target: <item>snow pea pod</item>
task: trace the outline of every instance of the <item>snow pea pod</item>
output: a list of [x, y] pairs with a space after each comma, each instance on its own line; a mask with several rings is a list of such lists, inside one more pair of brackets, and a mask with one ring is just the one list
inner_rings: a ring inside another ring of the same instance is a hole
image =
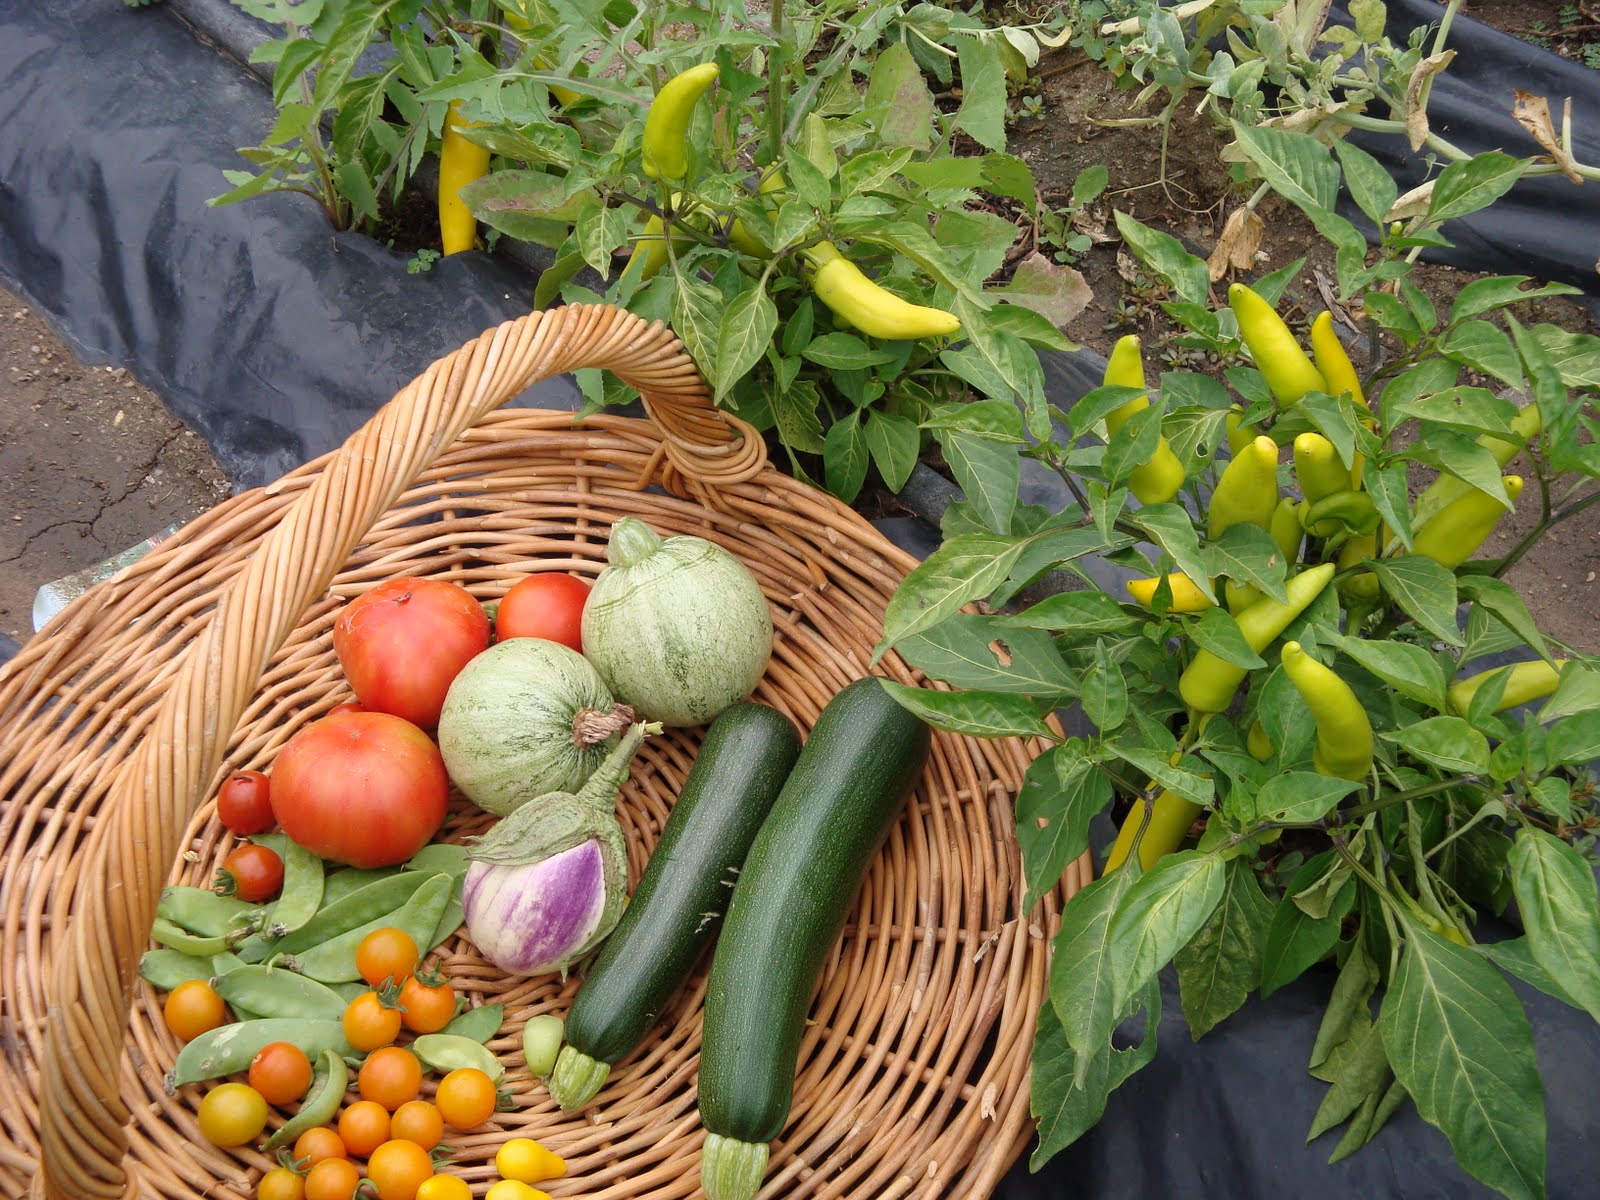
[[271, 952], [293, 955], [312, 950], [355, 929], [367, 926], [372, 921], [394, 911], [408, 901], [430, 878], [417, 873], [401, 872], [376, 880], [323, 907], [306, 925], [278, 941]]
[[213, 978], [223, 976], [243, 968], [246, 964], [235, 953], [221, 953], [211, 957], [210, 962], [211, 974]]
[[504, 1068], [497, 1056], [472, 1038], [448, 1034], [443, 1032], [418, 1036], [412, 1044], [411, 1049], [425, 1066], [441, 1074], [460, 1069], [477, 1069], [498, 1082], [504, 1074]]
[[394, 877], [396, 873], [392, 868], [346, 868], [326, 875], [321, 905], [328, 907], [350, 894], [378, 881]]
[[291, 842], [284, 858], [284, 880], [278, 900], [271, 910], [266, 923], [276, 936], [283, 936], [299, 929], [312, 919], [321, 907], [324, 888], [324, 867], [321, 859], [309, 850]]
[[439, 1034], [468, 1038], [479, 1043], [485, 1043], [498, 1032], [503, 1022], [504, 1005], [490, 1004], [469, 1009], [454, 1018], [438, 1032]]
[[176, 949], [163, 948], [145, 952], [141, 957], [138, 970], [141, 977], [160, 990], [169, 991], [186, 982], [197, 980], [209, 980], [213, 975], [208, 959], [188, 954]]
[[455, 877], [450, 894], [441, 916], [433, 930], [429, 941], [424, 949], [424, 953], [437, 947], [456, 933], [461, 927], [464, 921], [463, 892], [464, 874]]
[[338, 1052], [332, 1049], [324, 1049], [319, 1059], [315, 1076], [306, 1098], [295, 1115], [287, 1120], [268, 1140], [265, 1147], [269, 1152], [281, 1146], [290, 1145], [305, 1131], [327, 1123], [332, 1119], [343, 1098], [349, 1082], [348, 1067]]
[[159, 916], [152, 924], [151, 938], [161, 945], [194, 956], [203, 960], [215, 954], [226, 952], [229, 948], [229, 939], [225, 936], [203, 936], [192, 933]]
[[[456, 881], [448, 874], [440, 873], [424, 879], [403, 905], [295, 955], [295, 967], [302, 973], [326, 983], [351, 981], [361, 976], [356, 964], [356, 951], [362, 939], [369, 933], [381, 928], [403, 929], [419, 945], [428, 942], [445, 912]], [[418, 873], [402, 873], [399, 880]]]
[[408, 871], [421, 871], [428, 874], [445, 873], [464, 876], [468, 865], [468, 851], [466, 846], [448, 843], [431, 843], [426, 845], [404, 864], [402, 869]]
[[213, 987], [230, 1005], [271, 1018], [299, 1018], [339, 1021], [347, 1004], [340, 996], [318, 981], [282, 968], [276, 969], [258, 965], [247, 965], [214, 980]]
[[167, 1082], [173, 1088], [246, 1070], [257, 1053], [268, 1044], [279, 1041], [291, 1042], [312, 1058], [329, 1050], [341, 1058], [357, 1053], [346, 1041], [340, 1021], [308, 1020], [297, 1018], [269, 1018], [228, 1024], [201, 1034], [186, 1044], [180, 1052]]
[[156, 914], [190, 933], [202, 936], [219, 936], [259, 925], [262, 907], [232, 897], [223, 896], [208, 888], [174, 886], [163, 889]]

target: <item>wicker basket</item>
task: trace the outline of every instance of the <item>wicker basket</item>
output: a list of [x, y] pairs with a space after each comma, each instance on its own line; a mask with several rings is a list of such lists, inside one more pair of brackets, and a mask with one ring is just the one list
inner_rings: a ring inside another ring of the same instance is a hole
[[[266, 1156], [213, 1149], [198, 1136], [195, 1087], [167, 1097], [160, 1081], [176, 1052], [153, 991], [133, 975], [163, 884], [206, 882], [233, 840], [212, 817], [211, 797], [223, 771], [268, 766], [289, 735], [350, 696], [331, 650], [331, 627], [339, 604], [388, 576], [421, 575], [452, 580], [491, 600], [530, 568], [597, 573], [613, 520], [636, 515], [663, 533], [694, 533], [724, 544], [755, 572], [775, 613], [775, 656], [755, 695], [808, 727], [831, 694], [866, 671], [887, 599], [912, 562], [849, 509], [767, 466], [759, 436], [711, 407], [698, 373], [669, 332], [616, 309], [575, 306], [510, 321], [432, 365], [334, 454], [214, 508], [153, 554], [80, 598], [0, 673], [0, 1195], [94, 1196], [250, 1197]], [[801, 1053], [793, 1115], [774, 1149], [762, 1197], [985, 1197], [1028, 1137], [1028, 1052], [1060, 901], [1085, 880], [1079, 863], [1057, 894], [1026, 915], [1010, 802], [1035, 746], [939, 736], [921, 785], [874, 865], [821, 984]], [[552, 1195], [663, 1200], [697, 1194], [700, 1133], [694, 1090], [703, 971], [587, 1110], [563, 1115], [520, 1062], [520, 1027], [531, 1014], [564, 1011], [577, 980], [504, 978], [460, 935], [441, 948], [456, 986], [473, 1000], [505, 1003], [508, 1021], [496, 1041], [518, 1109], [453, 1142], [458, 1172], [483, 1193], [497, 1145], [512, 1132], [534, 1135], [568, 1160], [569, 1176], [548, 1186]], [[692, 761], [696, 733], [680, 730], [646, 743], [620, 805], [636, 879]], [[585, 366], [606, 368], [641, 391], [652, 421], [496, 408], [540, 379]], [[910, 682], [919, 677], [892, 655], [877, 669]], [[458, 797], [450, 836], [473, 829]]]

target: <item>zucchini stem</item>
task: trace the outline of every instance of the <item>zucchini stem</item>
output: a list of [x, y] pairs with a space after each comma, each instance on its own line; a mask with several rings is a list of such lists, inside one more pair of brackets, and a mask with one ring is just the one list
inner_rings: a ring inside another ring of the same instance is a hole
[[562, 1047], [548, 1083], [549, 1092], [563, 1110], [570, 1110], [583, 1106], [598, 1092], [608, 1077], [611, 1065], [596, 1060], [570, 1044]]
[[701, 1155], [701, 1186], [708, 1200], [751, 1200], [758, 1190], [768, 1162], [769, 1148], [766, 1143], [749, 1143], [714, 1133], [708, 1133]]

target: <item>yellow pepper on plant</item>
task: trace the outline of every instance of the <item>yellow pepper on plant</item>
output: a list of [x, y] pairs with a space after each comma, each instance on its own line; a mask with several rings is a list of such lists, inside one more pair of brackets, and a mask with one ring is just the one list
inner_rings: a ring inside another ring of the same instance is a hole
[[[1152, 457], [1129, 474], [1129, 489], [1142, 504], [1156, 504], [1168, 502], [1179, 492], [1185, 471], [1163, 435]], [[1139, 338], [1135, 335], [1126, 335], [1118, 340], [1109, 358], [1103, 380], [1104, 385], [1143, 389], [1147, 387]], [[1114, 436], [1133, 416], [1149, 407], [1149, 399], [1141, 394], [1105, 416], [1108, 436]]]
[[1332, 669], [1309, 656], [1297, 641], [1288, 641], [1282, 647], [1280, 660], [1291, 683], [1305, 701], [1316, 722], [1316, 738], [1313, 753], [1313, 767], [1319, 774], [1359, 781], [1365, 779], [1373, 764], [1374, 742], [1370, 722], [1364, 707], [1352, 689]]
[[487, 174], [490, 162], [490, 152], [462, 135], [459, 130], [465, 125], [460, 116], [460, 101], [453, 101], [447, 109], [441, 141], [438, 198], [438, 212], [443, 254], [448, 255], [471, 249], [476, 242], [476, 220], [467, 204], [459, 195], [460, 189]]
[[[1482, 546], [1499, 522], [1512, 511], [1488, 494], [1474, 488], [1465, 495], [1443, 507], [1414, 535], [1412, 552], [1431, 559], [1452, 570], [1468, 559]], [[1506, 475], [1501, 478], [1508, 498], [1514, 503], [1522, 491], [1523, 481], [1520, 476]]]
[[1228, 301], [1237, 318], [1242, 337], [1280, 409], [1287, 409], [1310, 391], [1327, 392], [1329, 387], [1323, 377], [1298, 343], [1288, 326], [1268, 302], [1246, 285], [1235, 283], [1229, 287]]

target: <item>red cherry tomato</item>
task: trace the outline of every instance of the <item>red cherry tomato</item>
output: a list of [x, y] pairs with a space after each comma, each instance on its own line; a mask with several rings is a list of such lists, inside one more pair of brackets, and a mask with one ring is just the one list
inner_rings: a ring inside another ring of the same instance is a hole
[[236, 848], [225, 857], [220, 870], [218, 882], [226, 892], [250, 903], [258, 903], [275, 896], [282, 887], [285, 866], [280, 857], [268, 847], [254, 844], [246, 844]]
[[450, 684], [465, 664], [489, 644], [490, 625], [482, 606], [464, 588], [443, 581], [405, 578], [386, 581], [346, 605], [336, 621], [332, 639], [338, 659], [361, 704], [369, 709], [398, 716], [426, 729], [436, 725]]
[[525, 577], [510, 588], [499, 603], [495, 624], [496, 638], [500, 641], [518, 637], [533, 637], [558, 642], [581, 653], [581, 617], [591, 588], [587, 582], [574, 576], [557, 572], [545, 572]]
[[249, 836], [267, 831], [275, 823], [270, 801], [270, 784], [267, 776], [258, 770], [242, 770], [234, 773], [226, 779], [219, 790], [216, 804], [218, 816], [226, 828], [238, 836]]
[[366, 869], [394, 865], [411, 857], [427, 843], [443, 821], [448, 804], [448, 779], [442, 756], [428, 735], [411, 723], [384, 713], [365, 712], [326, 717], [300, 730], [280, 751], [273, 770], [272, 805], [279, 824], [292, 840], [322, 858]]

